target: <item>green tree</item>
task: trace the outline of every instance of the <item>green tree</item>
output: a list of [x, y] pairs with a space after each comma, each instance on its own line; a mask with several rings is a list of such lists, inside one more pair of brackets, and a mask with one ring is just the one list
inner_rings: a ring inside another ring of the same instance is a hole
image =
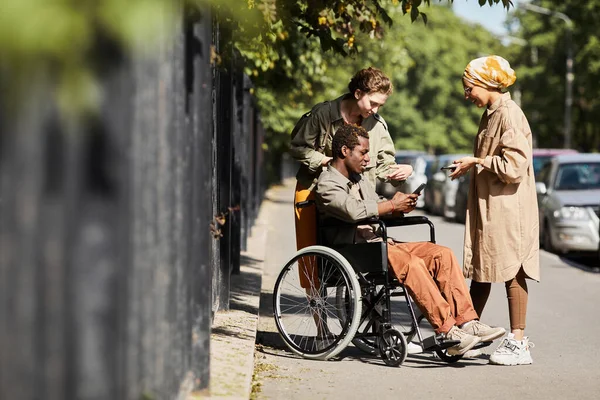
[[[461, 78], [465, 66], [472, 58], [491, 53], [505, 54], [501, 44], [487, 31], [481, 27], [463, 22], [446, 6], [432, 6], [427, 10], [430, 17], [427, 25], [401, 18], [400, 11], [390, 11], [390, 16], [397, 21], [380, 41], [360, 37], [357, 56], [343, 57], [334, 53], [325, 58], [316, 46], [311, 49], [320, 56], [300, 63], [293, 80], [286, 81], [285, 77], [273, 75], [278, 68], [259, 75], [256, 80], [256, 92], [262, 111], [263, 121], [268, 128], [270, 151], [284, 152], [289, 142], [289, 134], [296, 120], [314, 104], [343, 94], [352, 75], [359, 69], [372, 65], [382, 69], [394, 82], [394, 93], [380, 112], [387, 122], [397, 149], [421, 149], [432, 153], [466, 151], [471, 150], [481, 111], [466, 101], [463, 96]], [[305, 89], [295, 93], [290, 89], [301, 82]], [[314, 65], [315, 70], [303, 69], [308, 65]]]
[[480, 117], [482, 112], [464, 99], [461, 77], [467, 63], [473, 58], [494, 53], [503, 55], [503, 49], [498, 40], [482, 27], [466, 23], [454, 15], [448, 7], [437, 6], [430, 9], [431, 17], [427, 25], [402, 22], [383, 43], [387, 46], [382, 48], [381, 58], [393, 53], [394, 42], [402, 41], [405, 47], [404, 51], [410, 61], [406, 74], [399, 74], [391, 69], [397, 90], [383, 110], [398, 148], [424, 149], [430, 152], [447, 152], [470, 151]]
[[[183, 4], [193, 6], [199, 4], [212, 6], [216, 12], [218, 23], [231, 24], [234, 31], [235, 46], [245, 55], [249, 73], [260, 82], [259, 74], [271, 70], [267, 76], [284, 76], [297, 83], [290, 89], [310, 93], [311, 79], [302, 79], [302, 73], [320, 73], [319, 57], [330, 57], [323, 54], [322, 50], [348, 54], [356, 52], [361, 40], [369, 42], [382, 38], [386, 25], [393, 25], [389, 10], [401, 11], [415, 21], [420, 16], [426, 18], [421, 12], [431, 0], [126, 0], [4, 0], [0, 17], [0, 50], [2, 54], [2, 67], [11, 77], [9, 84], [14, 87], [29, 79], [35, 71], [44, 70], [51, 80], [58, 83], [58, 98], [64, 109], [79, 110], [93, 108], [100, 98], [96, 80], [97, 58], [94, 53], [98, 43], [108, 41], [116, 44], [126, 53], [145, 51], [151, 53], [160, 43], [171, 39], [167, 32], [176, 33], [175, 24], [184, 9]], [[510, 0], [477, 0], [482, 4], [510, 6]]]
[[[567, 28], [565, 23], [557, 18], [520, 9], [515, 14], [515, 21], [519, 23], [515, 34], [525, 39], [526, 45], [513, 48], [515, 60], [521, 73], [517, 81], [522, 92], [522, 106], [529, 119], [539, 147], [562, 147], [564, 138], [564, 111], [565, 107]], [[584, 2], [569, 0], [558, 2], [547, 0], [538, 0], [531, 3], [554, 11], [564, 13], [573, 21], [572, 42], [574, 53], [574, 68], [572, 122], [572, 146], [582, 151], [600, 151], [600, 101], [597, 96], [600, 89], [600, 34], [597, 28], [600, 21], [600, 0], [592, 0]]]

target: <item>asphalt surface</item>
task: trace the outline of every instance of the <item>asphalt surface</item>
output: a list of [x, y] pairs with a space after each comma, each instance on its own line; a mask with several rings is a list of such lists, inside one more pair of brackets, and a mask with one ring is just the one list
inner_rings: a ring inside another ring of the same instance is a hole
[[[377, 357], [365, 354], [350, 344], [336, 359], [325, 361], [313, 361], [300, 358], [289, 351], [279, 336], [272, 317], [272, 291], [278, 273], [295, 251], [295, 243], [292, 202], [294, 181], [290, 179], [285, 185], [271, 189], [263, 205], [266, 225], [266, 250], [262, 273], [262, 283], [255, 359], [252, 399], [354, 399], [377, 398], [430, 399], [462, 399], [472, 397], [483, 399], [595, 399], [600, 397], [600, 349], [598, 345], [600, 333], [600, 274], [590, 265], [541, 251], [542, 279], [540, 283], [529, 281], [529, 304], [526, 333], [535, 346], [532, 350], [534, 365], [509, 367], [488, 365], [488, 358], [499, 342], [485, 349], [483, 355], [472, 359], [464, 359], [454, 364], [447, 364], [429, 354], [409, 355], [403, 365], [395, 368], [387, 366]], [[504, 284], [493, 285], [488, 304], [481, 319], [488, 324], [509, 327], [507, 305]], [[436, 226], [437, 242], [453, 249], [459, 260], [462, 260], [464, 225], [447, 222], [438, 217], [430, 217]], [[412, 228], [408, 231], [394, 230], [394, 236], [406, 240], [427, 240], [426, 231]]]

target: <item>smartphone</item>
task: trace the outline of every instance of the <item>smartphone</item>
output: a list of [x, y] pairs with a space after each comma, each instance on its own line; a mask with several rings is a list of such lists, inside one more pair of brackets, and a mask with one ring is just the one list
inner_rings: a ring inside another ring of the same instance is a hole
[[420, 194], [423, 189], [425, 188], [426, 184], [427, 183], [424, 183], [420, 184], [418, 188], [412, 193], [414, 194]]
[[442, 167], [441, 169], [442, 171], [447, 170], [452, 171], [450, 172], [454, 172], [457, 167], [455, 164], [453, 164], [451, 165]]

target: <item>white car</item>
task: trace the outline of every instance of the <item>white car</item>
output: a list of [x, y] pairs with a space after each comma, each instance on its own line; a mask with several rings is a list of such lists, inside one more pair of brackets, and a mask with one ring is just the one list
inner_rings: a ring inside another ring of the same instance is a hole
[[548, 251], [555, 251], [563, 253], [574, 251], [594, 252], [598, 251], [600, 240], [600, 207], [599, 203], [600, 195], [600, 154], [582, 154], [554, 156], [541, 170], [536, 184], [540, 221], [540, 244]]

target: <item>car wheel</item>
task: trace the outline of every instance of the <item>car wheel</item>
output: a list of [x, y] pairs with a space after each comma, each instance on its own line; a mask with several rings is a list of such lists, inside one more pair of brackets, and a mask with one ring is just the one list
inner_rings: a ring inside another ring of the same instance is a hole
[[543, 248], [547, 251], [550, 252], [554, 252], [555, 250], [552, 241], [549, 222], [548, 224], [547, 220], [544, 224], [542, 239]]

